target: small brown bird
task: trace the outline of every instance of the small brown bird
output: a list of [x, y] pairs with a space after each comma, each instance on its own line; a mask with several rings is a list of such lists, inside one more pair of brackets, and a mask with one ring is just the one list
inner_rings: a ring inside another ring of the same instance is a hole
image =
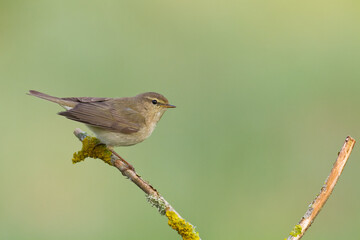
[[116, 98], [73, 97], [65, 98], [54, 97], [31, 89], [28, 94], [34, 96], [57, 103], [66, 109], [66, 111], [60, 112], [58, 114], [72, 120], [84, 123], [92, 130], [100, 141], [110, 147], [119, 146], [128, 146], [136, 144], [143, 141], [150, 136], [155, 128], [157, 123], [168, 108], [175, 108], [175, 106], [169, 104], [168, 100], [163, 95], [153, 92], [149, 92], [140, 94], [134, 97]]

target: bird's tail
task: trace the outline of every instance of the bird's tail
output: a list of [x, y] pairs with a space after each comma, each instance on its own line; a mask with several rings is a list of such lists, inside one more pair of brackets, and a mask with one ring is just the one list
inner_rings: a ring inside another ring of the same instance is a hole
[[66, 107], [70, 107], [71, 108], [75, 107], [77, 103], [76, 103], [73, 101], [71, 101], [56, 97], [45, 94], [34, 90], [29, 90], [28, 96], [29, 95], [31, 95], [37, 97], [53, 102], [57, 103], [62, 106], [66, 108]]

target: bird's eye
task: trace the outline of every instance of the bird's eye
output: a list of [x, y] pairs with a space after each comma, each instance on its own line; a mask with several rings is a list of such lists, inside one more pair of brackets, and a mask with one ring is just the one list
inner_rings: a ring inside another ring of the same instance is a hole
[[155, 100], [152, 100], [152, 102], [155, 106], [157, 104], [157, 100], [153, 99]]

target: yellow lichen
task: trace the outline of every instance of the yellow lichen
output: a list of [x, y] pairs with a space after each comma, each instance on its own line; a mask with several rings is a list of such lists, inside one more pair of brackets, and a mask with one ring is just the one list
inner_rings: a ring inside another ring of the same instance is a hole
[[301, 234], [302, 230], [302, 229], [301, 225], [296, 225], [292, 231], [291, 230], [290, 235], [295, 237]]
[[183, 237], [183, 240], [200, 240], [199, 233], [197, 233], [192, 225], [179, 217], [174, 211], [168, 211], [170, 210], [166, 211], [166, 215], [168, 218], [168, 224], [175, 230]]
[[96, 138], [87, 136], [82, 142], [83, 144], [82, 149], [76, 153], [74, 153], [72, 161], [74, 164], [83, 160], [88, 157], [94, 158], [98, 158], [102, 160], [106, 163], [110, 165], [112, 165], [111, 160], [111, 156], [112, 154], [104, 144], [100, 144], [100, 141]]

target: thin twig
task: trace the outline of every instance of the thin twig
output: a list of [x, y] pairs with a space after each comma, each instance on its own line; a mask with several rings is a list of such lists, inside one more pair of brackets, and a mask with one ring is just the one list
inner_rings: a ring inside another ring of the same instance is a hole
[[[74, 156], [78, 157], [80, 155], [83, 157], [79, 160], [73, 161], [74, 163], [83, 160], [87, 157], [99, 158], [111, 165], [115, 167], [125, 176], [138, 186], [142, 190], [146, 193], [146, 197], [149, 203], [153, 206], [157, 208], [160, 214], [168, 216], [168, 224], [182, 236], [184, 240], [200, 240], [199, 234], [195, 231], [195, 227], [188, 222], [185, 221], [175, 210], [159, 193], [156, 189], [147, 182], [143, 180], [127, 162], [122, 159], [118, 157], [110, 151], [104, 154], [103, 152], [95, 152], [94, 149], [99, 142], [96, 138], [91, 138], [84, 132], [78, 128], [74, 130], [74, 134], [79, 140], [83, 142], [83, 149], [74, 155]], [[111, 156], [111, 160], [105, 159], [107, 153]]]
[[301, 239], [307, 230], [311, 225], [318, 214], [330, 196], [344, 168], [354, 146], [355, 140], [349, 136], [348, 136], [345, 141], [344, 145], [338, 155], [336, 162], [335, 162], [330, 174], [328, 177], [319, 194], [311, 204], [310, 204], [308, 209], [305, 214], [300, 221], [294, 228], [287, 240], [296, 240]]

